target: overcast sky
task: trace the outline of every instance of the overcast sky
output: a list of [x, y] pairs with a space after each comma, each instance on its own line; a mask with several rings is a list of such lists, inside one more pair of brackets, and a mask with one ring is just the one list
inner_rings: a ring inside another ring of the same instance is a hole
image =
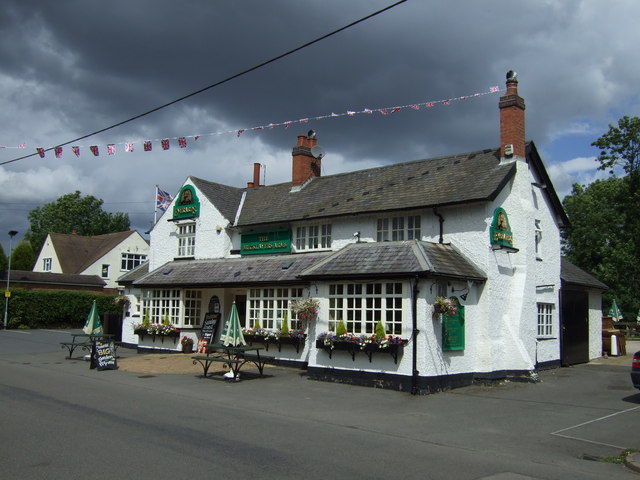
[[[465, 98], [504, 85], [507, 70], [518, 71], [519, 91], [526, 103], [527, 138], [535, 141], [561, 198], [577, 183], [587, 184], [603, 176], [594, 160], [598, 151], [589, 145], [623, 115], [640, 116], [638, 45], [640, 41], [640, 3], [636, 0], [522, 0], [517, 2], [486, 0], [410, 0], [356, 26], [241, 77], [135, 121], [73, 144], [81, 147], [79, 158], [65, 145], [60, 159], [51, 152], [0, 166], [0, 240], [8, 254], [8, 230], [19, 230], [14, 247], [29, 227], [28, 211], [76, 190], [104, 200], [104, 210], [128, 212], [133, 227], [144, 233], [153, 223], [155, 184], [174, 194], [189, 175], [242, 188], [252, 178], [253, 162], [262, 162], [267, 185], [291, 180], [291, 151], [297, 136], [313, 128], [326, 154], [322, 161], [323, 175], [418, 159], [495, 147], [499, 145], [498, 93]], [[390, 0], [233, 0], [133, 0], [3, 0], [0, 18], [0, 147], [0, 163], [66, 142], [124, 120], [212, 84], [279, 55], [394, 3]], [[317, 116], [434, 102], [433, 108], [404, 108], [390, 115], [360, 113], [313, 120]], [[170, 139], [170, 150], [163, 151], [159, 139]], [[180, 149], [177, 138], [186, 137], [188, 147]], [[152, 152], [142, 149], [145, 140], [152, 140]], [[107, 155], [107, 144], [115, 144], [115, 155]], [[134, 152], [124, 152], [127, 141], [134, 144]], [[88, 148], [94, 144], [100, 149], [97, 158]], [[276, 123], [276, 128], [252, 129]], [[438, 102], [463, 97], [446, 105]]]

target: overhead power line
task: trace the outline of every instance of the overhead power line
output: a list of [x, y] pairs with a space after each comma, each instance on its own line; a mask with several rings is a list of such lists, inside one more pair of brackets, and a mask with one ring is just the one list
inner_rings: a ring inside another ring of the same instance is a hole
[[[64, 146], [87, 138], [123, 125], [182, 101], [233, 80], [279, 60], [352, 27], [387, 11], [409, 0], [400, 0], [384, 8], [359, 19], [324, 35], [263, 62], [253, 66], [219, 81], [157, 107], [101, 129], [46, 149], [44, 151], [50, 151], [57, 147]], [[32, 157], [39, 153], [35, 152], [34, 153], [6, 161], [0, 163], [0, 165], [8, 164]]]

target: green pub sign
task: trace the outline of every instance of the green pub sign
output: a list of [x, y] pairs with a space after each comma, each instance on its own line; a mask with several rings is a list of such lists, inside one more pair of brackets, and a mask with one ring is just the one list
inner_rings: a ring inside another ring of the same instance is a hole
[[513, 236], [506, 211], [502, 208], [496, 208], [493, 215], [493, 220], [490, 229], [490, 241], [491, 245], [509, 247], [513, 248]]
[[241, 255], [276, 253], [289, 253], [291, 250], [291, 231], [286, 229], [281, 230], [243, 233], [241, 239]]
[[461, 305], [456, 297], [451, 297], [450, 300], [455, 302], [456, 306], [456, 314], [442, 314], [442, 351], [453, 351], [464, 350], [465, 346], [465, 330], [464, 326], [465, 314], [465, 307]]
[[193, 186], [189, 185], [185, 185], [180, 191], [176, 201], [174, 202], [173, 213], [173, 219], [180, 219], [198, 217], [200, 213], [200, 203]]

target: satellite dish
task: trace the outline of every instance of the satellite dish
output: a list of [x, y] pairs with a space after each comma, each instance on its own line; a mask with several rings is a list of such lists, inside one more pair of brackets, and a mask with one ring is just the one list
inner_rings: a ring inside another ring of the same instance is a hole
[[324, 149], [317, 145], [312, 147], [310, 151], [312, 156], [315, 158], [320, 159], [324, 157], [325, 153]]

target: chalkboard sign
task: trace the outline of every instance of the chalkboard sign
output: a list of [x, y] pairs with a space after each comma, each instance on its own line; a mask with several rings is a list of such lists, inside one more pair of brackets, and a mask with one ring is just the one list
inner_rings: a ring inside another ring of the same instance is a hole
[[201, 332], [201, 338], [209, 343], [211, 343], [214, 337], [220, 317], [220, 313], [207, 313], [205, 316]]
[[113, 370], [118, 369], [114, 351], [115, 350], [113, 341], [105, 341], [95, 340], [93, 346], [91, 368], [97, 368], [97, 370]]

